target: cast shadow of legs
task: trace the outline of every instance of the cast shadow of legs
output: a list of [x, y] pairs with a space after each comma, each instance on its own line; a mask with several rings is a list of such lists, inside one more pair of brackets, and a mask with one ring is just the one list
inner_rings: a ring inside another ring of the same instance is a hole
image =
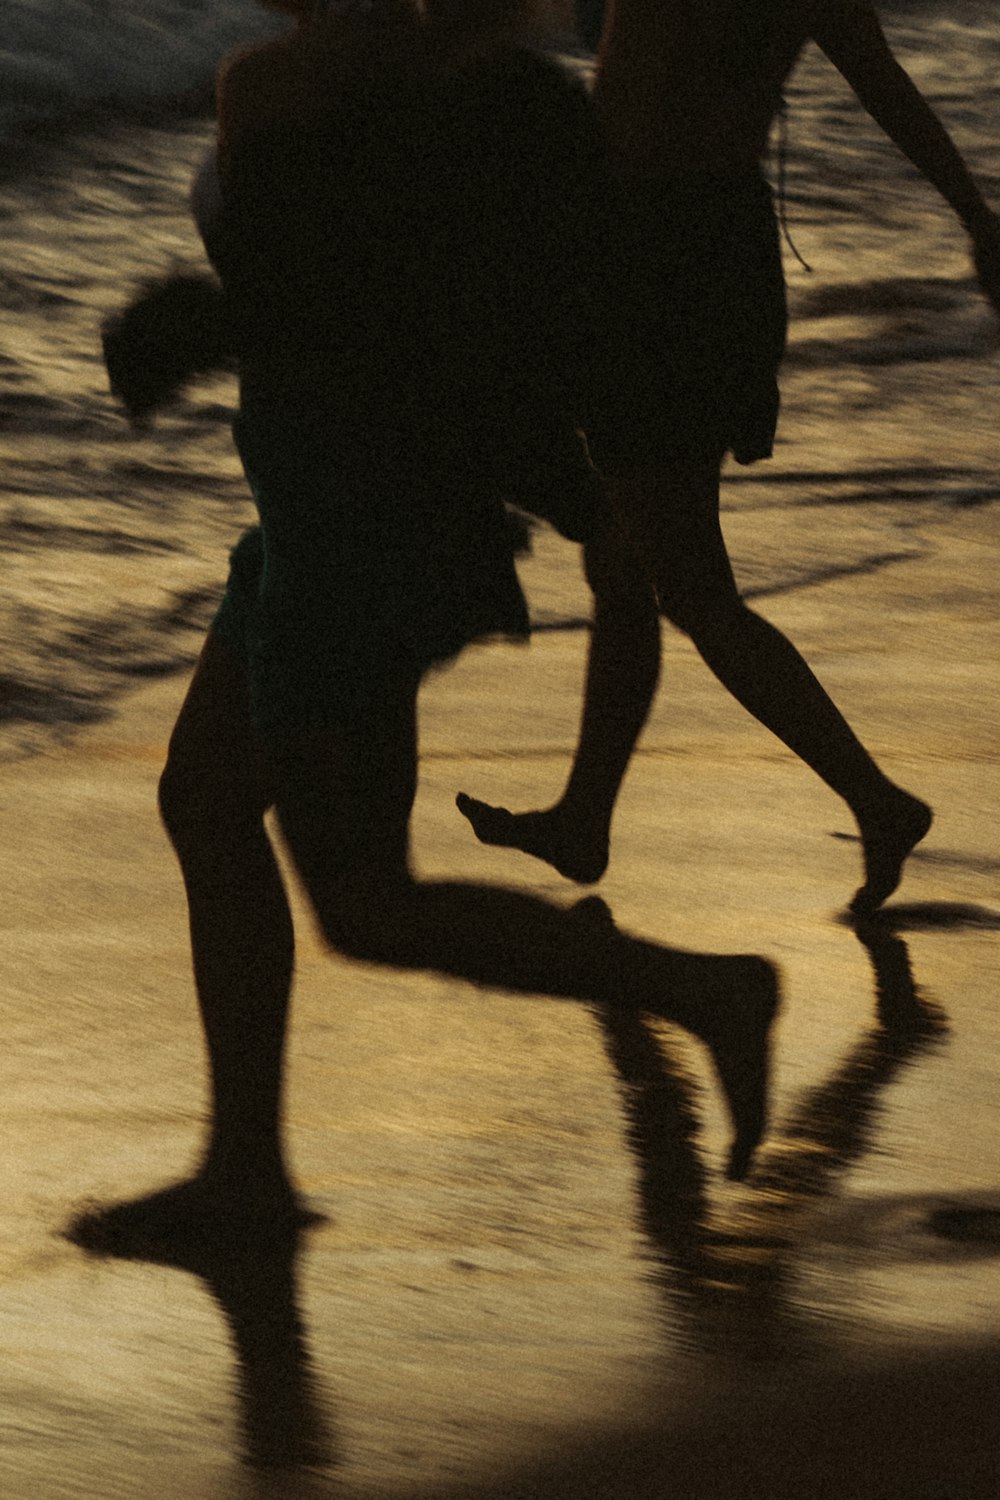
[[[774, 967], [759, 956], [683, 952], [619, 933], [603, 900], [590, 897], [568, 911], [500, 889], [440, 885], [415, 889], [414, 901], [434, 906], [434, 923], [415, 922], [412, 933], [396, 927], [391, 957], [405, 966], [438, 968], [433, 947], [422, 964], [413, 963], [430, 926], [436, 936], [459, 907], [467, 918], [476, 904], [479, 930], [488, 931], [487, 917], [498, 911], [509, 920], [492, 928], [471, 959], [470, 920], [462, 931], [462, 972], [472, 972], [483, 983], [525, 992], [544, 990], [570, 1000], [600, 1000], [604, 1012], [635, 1021], [645, 1011], [682, 1026], [706, 1046], [735, 1128], [726, 1167], [731, 1177], [745, 1174], [764, 1127], [768, 1094], [771, 1028], [779, 996]], [[295, 1264], [304, 1213], [247, 1216], [231, 1198], [211, 1199], [197, 1177], [151, 1196], [80, 1213], [69, 1224], [65, 1235], [87, 1252], [172, 1265], [201, 1277], [225, 1315], [238, 1359], [246, 1457], [257, 1466], [303, 1467], [336, 1461], [318, 1406], [295, 1295]]]
[[601, 1006], [598, 1012], [606, 1047], [621, 1085], [629, 1145], [636, 1159], [640, 1222], [654, 1257], [654, 1276], [667, 1298], [674, 1337], [696, 1351], [745, 1360], [765, 1360], [803, 1350], [815, 1337], [809, 1321], [792, 1294], [797, 1249], [808, 1231], [803, 1221], [810, 1206], [833, 1196], [846, 1171], [872, 1148], [885, 1093], [900, 1074], [943, 1039], [948, 1026], [939, 1005], [921, 996], [913, 977], [907, 947], [886, 922], [872, 918], [854, 929], [871, 962], [876, 1016], [838, 1066], [816, 1087], [806, 1090], [783, 1121], [777, 1124], [753, 1174], [754, 1193], [728, 1227], [715, 1224], [697, 1141], [698, 1118], [694, 1090], [669, 1039], [644, 1018]]
[[132, 1248], [120, 1237], [112, 1252], [100, 1244], [95, 1232], [88, 1244], [84, 1219], [70, 1238], [92, 1252], [164, 1264], [198, 1276], [223, 1313], [237, 1361], [236, 1391], [241, 1417], [241, 1458], [252, 1468], [267, 1470], [335, 1467], [339, 1460], [337, 1442], [314, 1374], [298, 1299], [298, 1262], [303, 1236], [301, 1230], [261, 1243], [202, 1244], [155, 1254], [146, 1241]]
[[[802, 1342], [801, 1319], [787, 1288], [795, 1257], [795, 1218], [810, 1201], [834, 1193], [839, 1176], [870, 1147], [883, 1093], [898, 1073], [941, 1035], [945, 1026], [939, 1010], [918, 996], [903, 940], [870, 925], [857, 933], [872, 959], [877, 1017], [825, 1083], [807, 1092], [779, 1130], [777, 1144], [766, 1150], [756, 1180], [767, 1188], [766, 1207], [739, 1232], [722, 1232], [711, 1223], [706, 1170], [697, 1143], [699, 1119], [694, 1088], [674, 1054], [669, 1037], [637, 1009], [606, 1002], [596, 1008], [606, 1048], [622, 1087], [628, 1139], [637, 1163], [642, 1226], [656, 1256], [658, 1281], [671, 1299], [680, 1336], [702, 1351], [759, 1359]], [[141, 1217], [115, 1217], [97, 1215], [80, 1217], [69, 1232], [72, 1240], [92, 1252], [169, 1264], [201, 1277], [225, 1316], [238, 1362], [244, 1459], [258, 1468], [328, 1468], [337, 1463], [336, 1444], [318, 1397], [297, 1300], [296, 1270], [302, 1232], [291, 1229], [256, 1242], [239, 1238], [177, 1242], [157, 1251]], [[586, 921], [612, 921], [603, 903], [588, 903]], [[685, 982], [697, 994], [702, 964], [691, 965]], [[678, 970], [679, 999], [686, 988]]]

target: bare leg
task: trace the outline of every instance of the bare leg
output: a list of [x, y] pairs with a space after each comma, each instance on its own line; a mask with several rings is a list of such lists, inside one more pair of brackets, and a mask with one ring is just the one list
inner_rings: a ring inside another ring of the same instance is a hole
[[516, 814], [460, 793], [456, 802], [483, 844], [515, 848], [545, 861], [567, 878], [582, 884], [597, 882], [606, 870], [613, 809], [633, 750], [646, 721], [658, 681], [660, 660], [660, 629], [656, 598], [629, 542], [616, 524], [610, 523], [584, 549], [586, 573], [594, 596], [594, 615], [588, 660], [585, 695], [578, 745], [567, 784], [558, 802], [548, 809]]
[[453, 882], [414, 882], [406, 858], [407, 825], [415, 782], [416, 744], [413, 694], [381, 694], [377, 710], [382, 720], [356, 735], [300, 741], [279, 758], [277, 808], [282, 830], [329, 944], [342, 953], [400, 968], [428, 969], [494, 987], [602, 1003], [675, 1021], [707, 1045], [733, 1118], [734, 1134], [728, 1169], [732, 1176], [744, 1176], [765, 1125], [770, 1029], [777, 1006], [777, 980], [773, 966], [757, 956], [690, 954], [626, 936], [588, 902], [570, 912], [529, 895], [488, 886]]
[[[635, 549], [604, 536], [588, 554], [588, 574], [595, 592], [595, 614], [580, 740], [566, 790], [553, 809], [516, 815], [461, 794], [457, 804], [484, 843], [516, 848], [546, 860], [567, 877], [582, 882], [598, 880], [606, 867], [611, 816], [629, 759], [648, 712], [658, 673], [659, 644], [649, 624], [648, 585], [638, 573], [638, 557], [649, 560], [649, 573], [665, 617], [689, 635], [712, 671], [742, 705], [784, 742], [847, 802], [858, 824], [864, 850], [865, 880], [850, 904], [858, 915], [875, 910], [898, 885], [906, 858], [930, 827], [931, 809], [884, 777], [794, 646], [775, 627], [747, 607], [739, 597], [719, 523], [719, 464], [710, 458], [621, 477], [609, 485], [618, 513]], [[632, 595], [631, 610], [622, 597]]]
[[212, 1121], [204, 1171], [233, 1178], [248, 1168], [257, 1182], [278, 1184], [286, 1179], [280, 1144], [282, 1059], [293, 966], [294, 938], [288, 901], [262, 818], [270, 801], [265, 766], [253, 735], [243, 670], [225, 646], [210, 636], [175, 729], [160, 789], [161, 814], [180, 862], [188, 898], [194, 973], [210, 1068]]
[[747, 607], [738, 594], [719, 523], [718, 465], [707, 460], [673, 464], [669, 470], [628, 475], [611, 486], [615, 502], [641, 556], [654, 559], [654, 580], [663, 613], [675, 626], [687, 633], [712, 671], [735, 698], [820, 776], [848, 804], [858, 824], [864, 850], [866, 879], [850, 904], [856, 912], [875, 910], [898, 885], [905, 859], [931, 826], [930, 808], [889, 781], [868, 754], [795, 647], [775, 627]]
[[80, 1219], [71, 1234], [91, 1247], [128, 1253], [181, 1240], [212, 1239], [238, 1229], [251, 1216], [257, 1225], [286, 1229], [307, 1217], [297, 1210], [285, 1166], [281, 1141], [282, 1063], [293, 962], [293, 934], [288, 902], [262, 818], [269, 801], [263, 768], [255, 746], [242, 667], [226, 647], [210, 634], [174, 731], [160, 792], [162, 816], [181, 865], [188, 897], [194, 973], [210, 1072], [211, 1110], [209, 1135], [201, 1167], [193, 1177], [149, 1197]]
[[210, 637], [173, 737], [161, 791], [161, 807], [183, 871], [189, 902], [195, 975], [210, 1067], [212, 1115], [205, 1159], [195, 1176], [154, 1195], [79, 1218], [68, 1233], [86, 1247], [122, 1254], [187, 1257], [190, 1245], [269, 1230], [285, 1234], [301, 1221], [285, 1168], [281, 1134], [283, 1059], [293, 955], [292, 925], [283, 885], [262, 820], [272, 784], [281, 827], [329, 943], [342, 953], [403, 968], [426, 968], [490, 985], [647, 1011], [683, 1025], [708, 1047], [735, 1126], [727, 1172], [743, 1177], [765, 1127], [771, 1028], [778, 1002], [776, 970], [759, 956], [687, 954], [624, 936], [588, 903], [575, 912], [502, 889], [450, 883], [417, 884], [407, 862], [409, 822], [416, 786], [415, 683], [374, 683], [368, 707], [337, 731], [300, 735], [264, 763], [254, 742], [241, 667], [222, 644]]

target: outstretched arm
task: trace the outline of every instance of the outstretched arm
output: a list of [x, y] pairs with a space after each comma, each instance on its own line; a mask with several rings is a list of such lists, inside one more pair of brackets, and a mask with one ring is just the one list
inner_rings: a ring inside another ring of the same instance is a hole
[[851, 86], [868, 113], [949, 203], [971, 237], [974, 263], [983, 292], [1000, 314], [1000, 216], [990, 210], [947, 131], [892, 53], [871, 0], [813, 0], [810, 30], [814, 40]]

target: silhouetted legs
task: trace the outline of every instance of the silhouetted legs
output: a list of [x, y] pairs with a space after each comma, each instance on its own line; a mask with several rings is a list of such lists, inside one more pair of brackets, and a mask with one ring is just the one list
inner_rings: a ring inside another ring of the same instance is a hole
[[209, 1064], [211, 1099], [210, 1129], [201, 1176], [214, 1191], [220, 1185], [241, 1198], [255, 1198], [266, 1204], [291, 1199], [281, 1140], [283, 1057], [294, 954], [292, 919], [284, 885], [263, 819], [272, 799], [265, 760], [255, 750], [243, 670], [228, 649], [210, 633], [176, 725], [160, 787], [161, 815], [179, 860], [187, 894], [194, 975]]
[[[775, 627], [744, 605], [736, 587], [720, 526], [718, 464], [707, 459], [675, 462], [668, 467], [623, 475], [608, 484], [615, 508], [644, 568], [666, 619], [688, 635], [714, 674], [742, 705], [777, 736], [845, 800], [857, 820], [865, 853], [865, 881], [851, 903], [860, 912], [876, 909], [897, 886], [906, 857], [931, 826], [930, 808], [889, 781], [875, 764], [794, 646]], [[637, 736], [646, 716], [655, 675], [648, 662], [651, 637], [635, 633], [647, 655], [639, 668], [616, 675], [591, 670], [587, 693], [645, 694], [620, 721], [623, 733], [610, 737], [604, 729], [613, 715], [601, 705], [587, 704], [577, 759], [587, 766], [586, 783], [598, 788], [594, 805], [611, 813], [625, 763], [624, 732]], [[459, 805], [484, 842], [523, 848], [571, 874], [574, 867], [584, 873], [573, 878], [595, 879], [602, 832], [585, 825], [581, 844], [592, 851], [589, 862], [579, 851], [574, 862], [566, 861], [565, 796], [549, 814], [510, 815], [464, 796]], [[597, 597], [592, 654], [602, 661], [622, 660], [627, 650], [623, 634], [612, 644], [603, 637], [621, 631], [622, 609]], [[628, 579], [625, 566], [603, 568], [590, 565], [595, 588], [619, 589]], [[546, 817], [559, 829], [559, 860], [546, 852], [543, 834]], [[526, 837], [518, 837], [521, 817]]]
[[728, 1173], [744, 1176], [765, 1124], [770, 1027], [778, 1002], [774, 967], [756, 956], [687, 954], [620, 934], [601, 903], [567, 910], [530, 896], [487, 886], [412, 880], [408, 858], [409, 819], [416, 788], [416, 681], [374, 683], [369, 701], [334, 730], [295, 735], [265, 757], [254, 740], [242, 664], [222, 643], [210, 636], [173, 736], [161, 787], [161, 810], [183, 872], [189, 905], [194, 971], [211, 1075], [211, 1122], [203, 1161], [194, 1178], [145, 1199], [109, 1210], [76, 1237], [113, 1250], [116, 1239], [154, 1243], [185, 1235], [215, 1236], [251, 1219], [291, 1224], [299, 1217], [284, 1161], [281, 1127], [283, 1059], [293, 962], [293, 937], [288, 902], [263, 819], [272, 801], [288, 848], [331, 948], [351, 956], [404, 968], [426, 968], [487, 985], [640, 1009], [677, 1022], [706, 1043], [735, 1124]]
[[[407, 858], [408, 821], [416, 784], [416, 683], [385, 692], [355, 737], [324, 736], [324, 743], [301, 738], [275, 758], [278, 818], [287, 845], [331, 948], [349, 956], [406, 969], [427, 969], [487, 986], [581, 1000], [650, 1013], [678, 1023], [707, 1045], [735, 1126], [727, 1172], [736, 1178], [745, 1175], [765, 1122], [770, 1023], [777, 1007], [777, 978], [770, 963], [751, 955], [708, 955], [683, 952], [619, 933], [602, 903], [585, 902], [570, 911], [521, 892], [472, 883], [413, 880]], [[365, 783], [343, 815], [332, 815], [357, 763], [365, 765]]]
[[457, 804], [484, 843], [520, 849], [552, 864], [562, 876], [583, 884], [598, 882], [607, 867], [612, 814], [632, 752], [648, 716], [660, 673], [660, 620], [655, 595], [630, 543], [611, 516], [607, 523], [584, 549], [585, 572], [593, 594], [594, 616], [578, 745], [563, 795], [551, 809], [514, 815], [459, 793]]

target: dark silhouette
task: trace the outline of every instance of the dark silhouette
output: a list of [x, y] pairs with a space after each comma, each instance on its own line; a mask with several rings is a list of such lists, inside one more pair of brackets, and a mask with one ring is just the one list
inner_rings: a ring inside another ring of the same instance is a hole
[[580, 38], [591, 51], [596, 51], [599, 44], [605, 16], [604, 0], [576, 0], [575, 9], [575, 25]]
[[185, 1271], [200, 1277], [224, 1314], [237, 1360], [236, 1392], [241, 1412], [244, 1460], [254, 1468], [281, 1469], [336, 1466], [339, 1457], [336, 1436], [314, 1372], [298, 1298], [297, 1273], [305, 1232], [295, 1228], [282, 1238], [218, 1241], [158, 1243], [119, 1224], [117, 1234], [101, 1214], [81, 1215], [68, 1232], [70, 1239], [92, 1254], [152, 1262]]
[[[708, 1195], [708, 1175], [698, 1140], [699, 1121], [694, 1087], [674, 1037], [655, 1019], [611, 1003], [595, 1006], [610, 1062], [620, 1083], [626, 1140], [635, 1162], [638, 1221], [651, 1253], [650, 1272], [664, 1297], [665, 1336], [672, 1346], [714, 1361], [735, 1396], [734, 1370], [792, 1361], [822, 1345], [823, 1319], [814, 1319], [795, 1293], [797, 1262], [813, 1233], [810, 1208], [834, 1196], [844, 1175], [874, 1144], [880, 1104], [896, 1076], [946, 1037], [947, 1025], [942, 1009], [918, 993], [905, 944], [887, 924], [871, 922], [856, 931], [871, 960], [875, 994], [875, 1020], [825, 1081], [801, 1094], [763, 1152], [757, 1179], [765, 1189], [737, 1204], [733, 1218], [720, 1216]], [[296, 1268], [307, 1236], [290, 1224], [284, 1233], [246, 1237], [241, 1222], [205, 1239], [151, 1235], [141, 1204], [122, 1209], [84, 1214], [68, 1229], [69, 1238], [92, 1254], [153, 1261], [193, 1273], [204, 1281], [227, 1320], [238, 1365], [237, 1392], [243, 1420], [243, 1457], [256, 1467], [335, 1467], [340, 1459], [335, 1419], [314, 1372], [296, 1292]], [[571, 914], [578, 922], [613, 929], [612, 915], [603, 902], [592, 897]], [[740, 1432], [750, 1451], [766, 1453], [770, 1444], [754, 1442], [752, 1401]], [[693, 954], [687, 979], [697, 987], [700, 967], [713, 960]], [[947, 1235], [955, 1217], [942, 1209], [940, 1232]], [[839, 1392], [835, 1420], [850, 1406]]]
[[947, 133], [889, 50], [870, 0], [768, 0], [665, 4], [658, 0], [615, 0], [608, 8], [598, 59], [596, 102], [620, 182], [629, 274], [619, 291], [609, 340], [597, 342], [607, 366], [587, 428], [592, 456], [605, 475], [620, 525], [634, 552], [611, 523], [589, 540], [584, 561], [596, 603], [577, 756], [562, 797], [548, 810], [515, 814], [461, 794], [457, 804], [483, 842], [524, 850], [579, 883], [597, 881], [606, 867], [612, 814], [622, 779], [658, 682], [660, 645], [657, 610], [690, 638], [722, 685], [844, 799], [858, 823], [866, 875], [850, 906], [860, 915], [877, 909], [898, 885], [906, 858], [931, 827], [931, 810], [882, 773], [789, 640], [743, 602], [737, 590], [719, 523], [719, 464], [729, 451], [742, 464], [770, 456], [778, 410], [776, 371], [784, 348], [786, 316], [777, 224], [760, 165], [788, 76], [805, 44], [814, 40], [854, 89], [864, 106], [951, 206], [970, 235], [975, 268], [985, 295], [1000, 310], [1000, 220], [986, 206]]
[[783, 1119], [776, 1120], [753, 1177], [754, 1198], [741, 1205], [734, 1230], [719, 1225], [706, 1191], [706, 1176], [697, 1144], [697, 1112], [691, 1088], [670, 1038], [646, 1018], [605, 1008], [598, 1010], [610, 1058], [620, 1079], [629, 1143], [636, 1157], [640, 1221], [654, 1255], [672, 1327], [686, 1346], [726, 1360], [789, 1359], [809, 1346], [817, 1335], [792, 1293], [800, 1233], [798, 1226], [811, 1205], [833, 1196], [846, 1171], [872, 1148], [882, 1097], [897, 1075], [944, 1039], [948, 1026], [941, 1007], [922, 996], [914, 982], [906, 945], [887, 924], [872, 918], [854, 928], [872, 963], [876, 1020], [827, 1079], [804, 1092]]
[[[484, 0], [481, 9], [434, 4], [424, 25], [403, 0], [328, 19], [298, 0], [281, 0], [300, 23], [295, 33], [229, 59], [219, 77], [218, 217], [204, 224], [239, 365], [242, 398], [235, 432], [262, 520], [235, 548], [228, 587], [175, 727], [160, 788], [160, 809], [187, 887], [195, 978], [210, 1067], [212, 1121], [203, 1162], [193, 1178], [104, 1214], [102, 1234], [156, 1247], [289, 1232], [302, 1220], [285, 1163], [281, 1129], [283, 1059], [294, 958], [291, 912], [264, 816], [272, 807], [327, 944], [339, 954], [402, 968], [429, 969], [478, 983], [655, 1012], [691, 1030], [708, 1048], [734, 1123], [727, 1174], [745, 1176], [765, 1125], [770, 1028], [778, 1001], [775, 969], [756, 955], [692, 955], [619, 933], [610, 922], [503, 889], [412, 878], [408, 832], [417, 779], [416, 699], [422, 675], [473, 640], [526, 627], [499, 483], [533, 445], [533, 406], [508, 438], [508, 416], [569, 360], [554, 331], [578, 322], [555, 307], [543, 330], [519, 340], [517, 368], [504, 354], [503, 323], [526, 329], [540, 288], [547, 302], [593, 192], [600, 149], [582, 88], [518, 41], [508, 0]], [[565, 429], [558, 380], [540, 419], [546, 433]]]

